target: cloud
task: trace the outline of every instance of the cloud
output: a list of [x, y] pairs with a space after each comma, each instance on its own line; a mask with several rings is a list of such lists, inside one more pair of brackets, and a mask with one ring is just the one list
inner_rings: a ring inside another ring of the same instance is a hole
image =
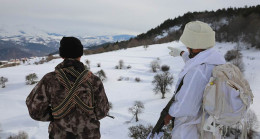
[[21, 0], [1, 0], [0, 11], [1, 24], [15, 25], [24, 24], [30, 26], [35, 26], [51, 32], [59, 32], [57, 33], [72, 32], [81, 34], [92, 35], [123, 34], [132, 34], [137, 35], [157, 26], [167, 19], [172, 18], [172, 19], [189, 11], [193, 11], [216, 10], [221, 8], [234, 7], [243, 7], [246, 5], [250, 6], [259, 4], [259, 0], [191, 0], [135, 0]]

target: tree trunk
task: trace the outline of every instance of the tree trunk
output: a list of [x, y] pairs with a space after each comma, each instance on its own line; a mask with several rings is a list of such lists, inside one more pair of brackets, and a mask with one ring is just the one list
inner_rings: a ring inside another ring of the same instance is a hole
[[162, 93], [162, 99], [166, 98], [165, 97], [165, 93]]
[[138, 116], [137, 113], [135, 114], [136, 118], [136, 122], [140, 121], [138, 120]]

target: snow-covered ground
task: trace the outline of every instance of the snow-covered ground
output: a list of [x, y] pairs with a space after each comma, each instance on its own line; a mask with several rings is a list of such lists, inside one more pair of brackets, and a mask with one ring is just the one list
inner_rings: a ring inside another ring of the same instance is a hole
[[[83, 63], [86, 59], [90, 60], [91, 70], [94, 73], [102, 69], [104, 70], [108, 78], [104, 83], [105, 88], [109, 101], [113, 103], [113, 108], [110, 112], [110, 115], [115, 116], [115, 120], [107, 117], [101, 120], [101, 131], [102, 139], [128, 139], [128, 127], [139, 124], [155, 124], [161, 111], [169, 100], [173, 93], [178, 74], [184, 65], [183, 61], [180, 57], [174, 58], [169, 55], [168, 46], [173, 46], [185, 49], [185, 48], [181, 43], [175, 42], [170, 43], [154, 45], [150, 45], [146, 51], [142, 46], [138, 47], [87, 56], [83, 56], [81, 60]], [[54, 68], [58, 63], [62, 62], [62, 59], [56, 59], [41, 65], [26, 64], [14, 67], [0, 69], [0, 75], [8, 78], [9, 82], [6, 83], [6, 88], [0, 88], [0, 121], [2, 132], [0, 133], [0, 137], [5, 138], [11, 134], [17, 134], [20, 130], [27, 132], [29, 135], [30, 139], [44, 139], [48, 138], [48, 122], [40, 122], [32, 120], [29, 115], [25, 103], [26, 98], [34, 86], [34, 85], [25, 85], [25, 76], [31, 73], [36, 73], [40, 79], [47, 73], [54, 70]], [[258, 107], [260, 104], [260, 94], [258, 93], [260, 90], [260, 57], [259, 50], [251, 50], [242, 50], [245, 67], [245, 76], [248, 80], [255, 96], [254, 103], [252, 107], [260, 120], [260, 110]], [[150, 62], [159, 58], [161, 65], [165, 64], [170, 66], [170, 71], [174, 77], [175, 81], [169, 94], [168, 92], [165, 99], [161, 99], [161, 94], [154, 95], [152, 81], [155, 74], [150, 71]], [[128, 112], [128, 108], [133, 106], [134, 101], [143, 101], [145, 109], [143, 113], [141, 114], [137, 123], [133, 119], [130, 123], [126, 121], [132, 120], [132, 115]], [[236, 45], [229, 43], [217, 43], [215, 49], [224, 55], [226, 51], [231, 49]], [[119, 61], [123, 59], [125, 66], [131, 65], [132, 69], [115, 69], [115, 66], [118, 65]], [[129, 80], [118, 81], [119, 77], [129, 78]], [[136, 77], [140, 78], [142, 82], [135, 82]], [[101, 67], [97, 67], [97, 63], [101, 63]]]

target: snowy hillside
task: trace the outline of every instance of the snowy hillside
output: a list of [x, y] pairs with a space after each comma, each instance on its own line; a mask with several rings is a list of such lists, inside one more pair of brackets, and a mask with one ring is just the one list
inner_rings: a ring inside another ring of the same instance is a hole
[[[91, 70], [94, 73], [102, 69], [105, 71], [108, 79], [104, 81], [104, 85], [109, 101], [113, 103], [113, 108], [110, 112], [110, 115], [115, 116], [115, 120], [107, 117], [101, 120], [101, 139], [128, 139], [128, 127], [139, 124], [150, 124], [154, 125], [159, 117], [160, 113], [173, 94], [174, 89], [179, 73], [184, 65], [183, 61], [180, 57], [174, 58], [170, 56], [167, 47], [170, 46], [185, 48], [180, 42], [171, 42], [171, 43], [152, 45], [145, 50], [142, 46], [139, 47], [92, 55], [82, 57], [81, 61], [84, 62], [87, 58], [90, 62]], [[30, 139], [44, 139], [48, 138], [48, 122], [40, 122], [32, 120], [29, 115], [25, 103], [26, 98], [34, 86], [35, 85], [25, 85], [25, 76], [31, 73], [35, 73], [38, 75], [39, 79], [49, 72], [54, 70], [54, 68], [58, 63], [62, 62], [62, 59], [56, 59], [41, 65], [29, 65], [25, 64], [20, 66], [0, 69], [0, 77], [3, 76], [8, 78], [9, 82], [6, 83], [6, 88], [0, 88], [0, 121], [2, 132], [0, 132], [0, 137], [5, 138], [14, 133], [17, 134], [19, 130], [26, 131], [29, 135]], [[245, 76], [248, 80], [255, 96], [254, 103], [252, 107], [260, 120], [260, 111], [259, 107], [260, 103], [260, 94], [258, 93], [260, 90], [260, 57], [259, 50], [243, 50], [243, 60], [245, 64]], [[170, 71], [174, 77], [174, 83], [171, 92], [166, 94], [166, 99], [161, 99], [161, 94], [154, 95], [152, 81], [155, 74], [150, 71], [150, 62], [158, 58], [159, 58], [162, 66], [165, 64], [170, 66]], [[135, 100], [144, 102], [145, 111], [141, 114], [137, 123], [133, 120], [129, 123], [126, 122], [132, 119], [132, 114], [128, 112], [128, 108], [132, 107]], [[231, 49], [236, 45], [229, 43], [217, 43], [215, 49], [224, 55], [226, 51]], [[126, 66], [130, 65], [132, 69], [115, 69], [115, 66], [118, 65], [119, 60], [123, 60], [125, 65]], [[121, 77], [129, 78], [129, 80], [117, 81]], [[142, 82], [135, 82], [136, 77], [140, 78]], [[97, 63], [101, 63], [101, 67], [97, 67]]]

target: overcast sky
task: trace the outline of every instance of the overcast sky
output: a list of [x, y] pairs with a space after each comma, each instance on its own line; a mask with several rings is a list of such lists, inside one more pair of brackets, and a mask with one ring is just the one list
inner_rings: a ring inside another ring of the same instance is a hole
[[126, 34], [137, 35], [157, 26], [167, 19], [171, 18], [172, 19], [189, 11], [196, 11], [215, 10], [230, 7], [238, 7], [251, 6], [260, 4], [260, 0], [0, 0], [0, 24], [11, 26], [32, 27], [55, 33], [59, 33], [68, 35], [70, 34], [91, 35], [89, 36], [105, 35]]

